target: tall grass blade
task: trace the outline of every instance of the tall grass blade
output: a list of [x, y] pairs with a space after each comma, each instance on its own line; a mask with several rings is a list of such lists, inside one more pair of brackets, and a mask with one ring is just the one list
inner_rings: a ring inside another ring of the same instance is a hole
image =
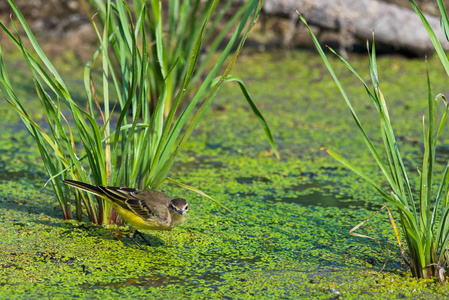
[[180, 182], [168, 177], [165, 179], [181, 187], [194, 192], [202, 196], [203, 196], [212, 201], [218, 205], [223, 208], [230, 213], [238, 215], [239, 214], [237, 214], [222, 204], [203, 192], [195, 188]]

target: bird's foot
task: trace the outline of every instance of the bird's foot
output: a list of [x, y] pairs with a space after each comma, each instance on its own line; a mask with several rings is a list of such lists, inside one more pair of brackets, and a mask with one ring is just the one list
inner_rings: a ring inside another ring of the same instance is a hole
[[148, 251], [142, 247], [140, 243], [138, 243], [134, 237], [135, 234], [139, 235], [144, 242], [149, 246], [153, 246], [148, 242], [148, 240], [143, 236], [144, 235], [137, 230], [135, 230], [129, 234], [129, 237], [141, 250]]

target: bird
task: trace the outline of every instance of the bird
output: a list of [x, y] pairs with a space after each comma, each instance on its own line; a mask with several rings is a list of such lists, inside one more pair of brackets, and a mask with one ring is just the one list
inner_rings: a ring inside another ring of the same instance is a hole
[[[96, 195], [110, 202], [113, 208], [133, 227], [142, 229], [157, 230], [170, 230], [183, 223], [186, 219], [189, 209], [187, 201], [182, 198], [177, 198], [173, 199], [161, 192], [153, 190], [145, 190], [123, 187], [116, 187], [100, 185], [98, 186], [91, 185], [83, 182], [71, 180], [62, 180], [66, 184]], [[143, 250], [146, 250], [132, 237], [135, 233], [139, 234], [148, 245], [149, 244], [139, 231], [135, 229], [130, 235], [131, 240]]]

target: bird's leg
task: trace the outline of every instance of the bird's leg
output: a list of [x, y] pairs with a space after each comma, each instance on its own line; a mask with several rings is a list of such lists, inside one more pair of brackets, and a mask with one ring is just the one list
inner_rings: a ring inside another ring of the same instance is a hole
[[134, 233], [137, 233], [147, 245], [151, 247], [152, 246], [144, 236], [142, 233], [137, 230], [135, 230]]
[[133, 236], [135, 235], [133, 234], [137, 232], [144, 240], [145, 242], [146, 240], [142, 237], [141, 233], [136, 230], [135, 230], [129, 234], [129, 238], [142, 250], [147, 252], [147, 250], [142, 247], [134, 238]]

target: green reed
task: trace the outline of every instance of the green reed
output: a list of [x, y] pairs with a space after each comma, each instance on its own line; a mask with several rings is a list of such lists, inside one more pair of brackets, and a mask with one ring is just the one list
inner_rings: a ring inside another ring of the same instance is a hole
[[[379, 118], [380, 131], [383, 141], [383, 150], [378, 150], [369, 138], [348, 97], [344, 89], [340, 83], [318, 41], [309, 28], [310, 33], [317, 49], [341, 93], [361, 134], [366, 145], [376, 162], [388, 184], [389, 188], [385, 188], [343, 157], [331, 150], [326, 150], [331, 156], [364, 179], [377, 190], [382, 197], [387, 200], [389, 206], [397, 208], [403, 233], [408, 249], [404, 250], [398, 236], [398, 240], [403, 259], [410, 268], [413, 275], [417, 278], [440, 277], [443, 281], [445, 274], [445, 269], [448, 265], [449, 229], [449, 180], [448, 163], [438, 184], [434, 186], [435, 178], [435, 151], [438, 140], [445, 124], [448, 112], [448, 103], [444, 96], [440, 94], [435, 97], [431, 93], [429, 74], [427, 76], [428, 96], [428, 113], [427, 118], [423, 119], [423, 130], [424, 150], [422, 166], [418, 173], [420, 177], [420, 185], [416, 188], [420, 192], [414, 195], [410, 180], [399, 149], [385, 100], [381, 90], [378, 75], [374, 42], [371, 49], [368, 44], [369, 64], [371, 83], [371, 88], [346, 60], [330, 49], [361, 82], [365, 89], [368, 97], [376, 108]], [[449, 75], [449, 64], [442, 48], [424, 17], [412, 0], [410, 1], [415, 9], [422, 19], [430, 35], [439, 56]], [[445, 108], [440, 119], [437, 120], [437, 104], [441, 99]], [[304, 18], [300, 16], [301, 20], [308, 26]], [[445, 16], [446, 24], [449, 24]]]
[[[158, 0], [145, 1], [141, 0], [133, 0], [133, 7], [134, 13], [139, 16], [138, 22], [145, 26], [148, 40], [150, 44], [145, 50], [148, 57], [149, 95], [153, 110], [160, 98], [165, 106], [164, 114], [169, 115], [171, 105], [176, 105], [173, 101], [177, 92], [183, 87], [183, 80], [189, 66], [189, 57], [184, 53], [192, 53], [198, 36], [202, 30], [202, 42], [203, 48], [195, 66], [195, 71], [190, 79], [190, 83], [187, 87], [186, 95], [191, 94], [192, 90], [197, 89], [201, 79], [206, 77], [209, 72], [208, 68], [211, 64], [212, 56], [220, 45], [224, 43], [231, 29], [236, 26], [249, 7], [253, 5], [251, 1], [238, 5], [237, 1], [226, 1], [222, 3], [211, 0], [190, 0], [186, 1], [170, 0], [162, 3]], [[127, 51], [123, 52], [121, 48], [130, 46], [131, 40], [128, 31], [121, 28], [130, 26], [128, 19], [125, 11], [118, 11], [119, 18], [111, 18], [108, 11], [104, 0], [90, 0], [93, 10], [99, 12], [96, 16], [101, 23], [103, 27], [108, 26], [111, 32], [118, 28], [122, 33], [117, 35], [112, 43], [112, 51], [118, 61], [130, 59], [131, 52]], [[214, 18], [203, 28], [206, 20], [212, 17], [208, 14], [211, 10], [215, 11]], [[234, 14], [226, 22], [222, 22], [226, 14]]]
[[[62, 179], [72, 179], [99, 185], [107, 185], [157, 189], [167, 180], [197, 192], [199, 191], [167, 177], [176, 158], [199, 120], [211, 103], [223, 82], [233, 80], [239, 82], [243, 92], [257, 118], [262, 124], [270, 143], [274, 147], [273, 139], [267, 124], [240, 79], [230, 75], [250, 30], [257, 18], [263, 1], [253, 0], [246, 2], [232, 31], [225, 25], [229, 39], [216, 61], [209, 61], [210, 69], [203, 65], [203, 75], [198, 80], [198, 62], [208, 30], [218, 25], [215, 18], [218, 1], [212, 1], [198, 10], [190, 10], [185, 6], [191, 1], [183, 1], [182, 7], [174, 8], [177, 13], [169, 12], [170, 22], [175, 17], [196, 20], [195, 15], [201, 14], [201, 22], [182, 23], [166, 31], [162, 20], [165, 15], [160, 1], [134, 1], [132, 11], [125, 1], [103, 1], [100, 10], [101, 30], [95, 23], [95, 16], [92, 23], [101, 45], [86, 66], [84, 72], [84, 83], [88, 107], [82, 108], [72, 98], [69, 90], [55, 68], [43, 52], [19, 10], [12, 0], [8, 1], [27, 36], [37, 57], [31, 55], [18, 35], [8, 29], [4, 24], [0, 24], [3, 30], [22, 53], [32, 72], [37, 94], [45, 114], [49, 130], [45, 130], [31, 118], [24, 105], [17, 97], [10, 82], [0, 50], [0, 66], [1, 70], [0, 87], [7, 100], [19, 115], [28, 130], [35, 140], [65, 218], [73, 219], [69, 188], [62, 184]], [[75, 190], [75, 208], [77, 220], [81, 220], [84, 212], [92, 223], [107, 224], [116, 221], [116, 216], [108, 202]], [[92, 79], [91, 68], [94, 63], [101, 66], [101, 78], [98, 83]], [[175, 54], [170, 46], [178, 40], [190, 40], [185, 44], [180, 44]], [[174, 30], [179, 35], [173, 40], [172, 34]], [[192, 87], [194, 79], [199, 83]]]

